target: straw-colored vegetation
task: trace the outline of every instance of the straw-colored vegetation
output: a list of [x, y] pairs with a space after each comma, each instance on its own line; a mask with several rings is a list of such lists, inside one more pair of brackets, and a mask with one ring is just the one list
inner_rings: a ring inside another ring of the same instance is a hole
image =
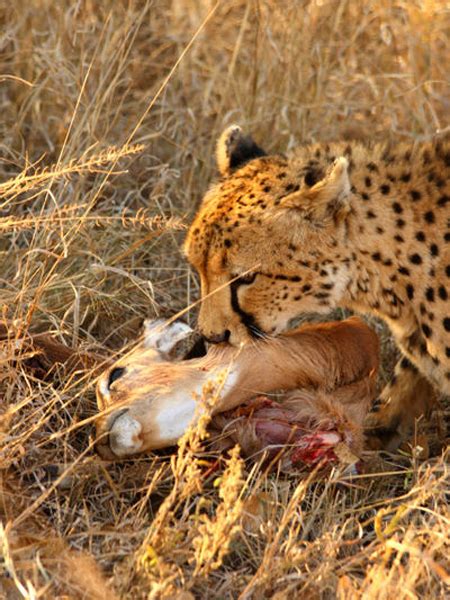
[[[449, 511], [445, 496], [449, 471], [437, 439], [443, 440], [444, 410], [434, 420], [435, 442], [424, 461], [425, 443], [388, 457], [366, 453], [367, 473], [351, 478], [338, 471], [318, 481], [272, 472], [242, 460], [237, 450], [221, 457], [209, 451], [200, 430], [191, 433], [176, 450], [115, 464], [103, 463], [93, 451], [88, 437], [95, 409], [94, 370], [71, 372], [58, 365], [44, 378], [38, 376], [26, 341], [30, 332], [51, 332], [64, 344], [109, 357], [136, 337], [144, 317], [172, 315], [198, 299], [198, 285], [180, 253], [180, 244], [196, 204], [214, 175], [214, 142], [224, 126], [239, 121], [270, 151], [281, 151], [315, 139], [425, 139], [450, 126], [450, 4], [441, 0], [146, 0], [17, 0], [0, 6], [0, 308], [9, 328], [0, 346], [0, 517], [0, 596], [10, 598], [272, 598], [444, 598], [449, 584]], [[383, 338], [383, 380], [391, 369], [395, 351], [385, 329], [375, 324]], [[195, 323], [195, 308], [186, 317]]]

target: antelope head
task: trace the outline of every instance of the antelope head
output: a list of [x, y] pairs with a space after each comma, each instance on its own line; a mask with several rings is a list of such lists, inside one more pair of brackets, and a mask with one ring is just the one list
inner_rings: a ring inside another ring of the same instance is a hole
[[204, 356], [183, 361], [170, 359], [174, 348], [193, 333], [184, 323], [157, 321], [147, 324], [143, 343], [119, 360], [100, 377], [97, 387], [97, 402], [101, 413], [96, 423], [97, 435], [97, 449], [102, 457], [110, 459], [124, 458], [142, 452], [174, 445], [185, 432], [207, 410], [212, 415], [230, 410], [261, 393], [299, 389], [320, 390], [331, 394], [335, 392], [348, 418], [362, 423], [373, 395], [375, 378], [378, 365], [378, 340], [376, 334], [358, 318], [353, 317], [345, 321], [304, 326], [282, 336], [237, 348], [224, 344], [212, 346]]

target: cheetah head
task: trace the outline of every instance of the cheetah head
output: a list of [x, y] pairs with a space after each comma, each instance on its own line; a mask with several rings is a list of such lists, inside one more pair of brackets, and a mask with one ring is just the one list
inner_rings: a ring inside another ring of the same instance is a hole
[[338, 303], [348, 283], [348, 253], [345, 248], [346, 218], [349, 213], [350, 186], [346, 158], [338, 158], [329, 164], [315, 160], [302, 162], [301, 158], [286, 158], [279, 155], [268, 156], [249, 136], [245, 136], [239, 127], [233, 126], [224, 131], [217, 145], [217, 160], [221, 178], [206, 194], [187, 235], [184, 249], [188, 259], [200, 275], [202, 296], [198, 326], [205, 337], [213, 342], [228, 341], [234, 345], [267, 335], [276, 335], [288, 329], [291, 322], [303, 312], [327, 312]]

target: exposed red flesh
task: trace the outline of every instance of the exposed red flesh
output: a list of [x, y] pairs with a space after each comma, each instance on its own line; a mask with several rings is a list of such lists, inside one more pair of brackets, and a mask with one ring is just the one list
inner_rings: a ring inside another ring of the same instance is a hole
[[352, 435], [355, 425], [335, 415], [328, 417], [324, 420], [322, 415], [313, 416], [306, 421], [298, 417], [295, 407], [288, 406], [264, 396], [259, 396], [237, 408], [215, 417], [213, 423], [227, 434], [232, 442], [239, 443], [245, 456], [260, 456], [260, 453], [265, 452], [269, 460], [283, 457], [283, 464], [288, 467], [309, 469], [319, 463], [324, 466], [328, 464], [340, 462], [335, 450], [337, 445], [346, 444], [352, 452]]

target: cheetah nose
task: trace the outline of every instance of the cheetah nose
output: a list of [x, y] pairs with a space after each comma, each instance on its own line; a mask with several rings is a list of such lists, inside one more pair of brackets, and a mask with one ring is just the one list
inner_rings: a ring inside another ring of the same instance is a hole
[[230, 331], [227, 329], [221, 333], [208, 335], [210, 336], [203, 335], [204, 339], [209, 343], [214, 344], [216, 344], [224, 342], [228, 342], [230, 338]]

